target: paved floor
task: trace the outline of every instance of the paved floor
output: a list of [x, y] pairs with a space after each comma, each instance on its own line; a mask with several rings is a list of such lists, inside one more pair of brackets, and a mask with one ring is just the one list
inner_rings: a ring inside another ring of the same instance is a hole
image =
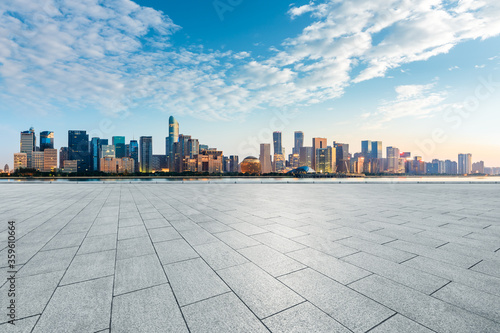
[[[7, 276], [6, 259], [7, 220], [15, 219], [17, 232], [16, 327], [5, 323], [8, 317], [2, 313], [0, 332], [355, 332], [500, 332], [500, 186], [481, 184], [314, 184], [227, 184], [54, 184], [0, 184], [1, 249], [0, 257], [3, 276]], [[1, 308], [6, 311], [8, 285], [2, 277]]]

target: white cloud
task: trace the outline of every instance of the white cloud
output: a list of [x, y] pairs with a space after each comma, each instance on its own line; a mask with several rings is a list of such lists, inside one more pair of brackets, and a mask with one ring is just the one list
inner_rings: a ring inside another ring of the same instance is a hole
[[[436, 55], [448, 52], [458, 43], [476, 38], [485, 39], [500, 34], [500, 4], [497, 0], [461, 1], [422, 0], [417, 2], [408, 0], [364, 0], [311, 2], [303, 6], [289, 8], [290, 18], [309, 14], [312, 22], [298, 35], [287, 39], [267, 56], [252, 57], [251, 53], [243, 51], [237, 53], [205, 50], [201, 44], [179, 48], [171, 43], [170, 36], [180, 29], [162, 12], [139, 5], [130, 0], [41, 0], [5, 0], [0, 3], [0, 99], [11, 104], [16, 100], [27, 108], [48, 112], [60, 104], [80, 111], [93, 106], [107, 113], [125, 112], [140, 106], [149, 107], [179, 113], [190, 113], [200, 117], [224, 119], [267, 106], [297, 106], [313, 104], [341, 96], [347, 86], [362, 81], [385, 76], [389, 70], [411, 62], [425, 60]], [[399, 87], [399, 95], [409, 97], [378, 111], [388, 119], [407, 113], [399, 105], [415, 108], [414, 116], [422, 116], [442, 95], [433, 95], [428, 88], [418, 91], [416, 86]]]
[[360, 117], [366, 121], [365, 127], [373, 128], [377, 128], [381, 127], [385, 124], [396, 119], [405, 117], [422, 118], [430, 117], [444, 109], [447, 105], [443, 103], [446, 99], [447, 95], [446, 91], [434, 91], [435, 83], [423, 85], [403, 85], [395, 87], [395, 91], [397, 95], [395, 99], [390, 101], [382, 101], [376, 112], [370, 113], [365, 113]]

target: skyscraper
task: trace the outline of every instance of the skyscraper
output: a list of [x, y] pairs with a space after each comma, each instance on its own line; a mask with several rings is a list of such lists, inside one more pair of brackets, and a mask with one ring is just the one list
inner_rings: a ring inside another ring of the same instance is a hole
[[32, 168], [32, 157], [36, 147], [35, 148], [35, 143], [36, 141], [34, 131], [32, 127], [30, 130], [21, 132], [20, 139], [20, 153], [24, 153], [26, 154], [27, 162], [27, 168]]
[[325, 148], [318, 148], [316, 151], [316, 165], [317, 167], [316, 172], [323, 173], [331, 173], [335, 172], [335, 156], [336, 154], [335, 149], [329, 146]]
[[261, 163], [261, 170], [262, 174], [272, 173], [272, 164], [271, 157], [270, 144], [260, 144], [260, 154], [259, 159]]
[[273, 132], [273, 140], [274, 150], [274, 154], [283, 154], [282, 143], [282, 133], [277, 131], [275, 132]]
[[303, 147], [304, 137], [304, 133], [301, 131], [296, 131], [294, 134], [294, 143], [293, 154], [300, 154], [300, 148]]
[[362, 153], [365, 158], [369, 158], [371, 157], [372, 147], [372, 142], [369, 140], [365, 140], [361, 142], [361, 145]]
[[390, 173], [399, 173], [399, 166], [400, 152], [398, 148], [394, 147], [387, 147], [386, 150], [387, 156], [386, 154], [387, 162], [387, 171]]
[[126, 157], [125, 150], [125, 137], [123, 136], [113, 136], [112, 139], [112, 144], [115, 146], [116, 158], [121, 158]]
[[346, 173], [350, 172], [349, 148], [349, 145], [344, 143], [340, 143], [334, 142], [333, 145], [335, 149], [336, 155], [336, 171], [339, 172]]
[[57, 170], [57, 149], [47, 148], [45, 148], [43, 152], [43, 160], [44, 158], [43, 165], [43, 171], [46, 172], [51, 172], [55, 171], [56, 168]]
[[89, 165], [90, 161], [89, 142], [89, 138], [86, 131], [74, 130], [70, 130], [68, 133], [68, 159], [70, 160], [77, 161], [77, 166], [78, 172], [85, 172], [91, 170]]
[[299, 153], [299, 167], [306, 166], [312, 168], [313, 158], [313, 148], [311, 147], [301, 147]]
[[96, 137], [91, 138], [90, 147], [90, 151], [91, 161], [90, 165], [92, 171], [99, 171], [100, 169], [99, 165], [100, 163], [100, 149], [101, 147], [100, 142], [100, 138]]
[[469, 152], [469, 154], [459, 154], [458, 157], [458, 174], [462, 175], [465, 174], [471, 174], [472, 172], [472, 156]]
[[43, 151], [47, 148], [52, 149], [54, 148], [54, 132], [52, 131], [43, 131], [41, 132], [40, 133], [40, 151]]
[[313, 151], [312, 158], [312, 167], [315, 171], [316, 169], [316, 155], [317, 157], [316, 151], [317, 149], [326, 148], [327, 146], [327, 139], [325, 138], [313, 138], [312, 141]]
[[169, 134], [166, 147], [166, 155], [170, 155], [171, 152], [173, 152], [173, 143], [178, 142], [179, 136], [179, 124], [176, 119], [172, 116], [170, 116], [169, 121]]
[[68, 147], [61, 147], [59, 151], [59, 168], [62, 169], [64, 168], [64, 161], [68, 160], [69, 158], [69, 154]]
[[382, 142], [380, 141], [372, 141], [371, 144], [371, 158], [376, 159], [381, 159], [382, 157]]
[[140, 171], [139, 164], [139, 146], [137, 140], [131, 140], [129, 146], [130, 153], [130, 157], [134, 160], [134, 172], [138, 172]]
[[152, 151], [153, 153], [152, 144], [152, 137], [150, 136], [143, 136], [141, 137], [140, 138], [140, 171], [143, 173], [150, 173], [152, 170]]

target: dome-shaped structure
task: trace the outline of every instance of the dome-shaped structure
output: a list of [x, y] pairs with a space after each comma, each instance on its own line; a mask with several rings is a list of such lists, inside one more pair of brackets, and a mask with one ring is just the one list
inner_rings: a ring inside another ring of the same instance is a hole
[[316, 173], [315, 170], [307, 166], [302, 166], [293, 170], [289, 171], [289, 173], [294, 174], [312, 174]]
[[242, 161], [240, 165], [242, 174], [243, 173], [254, 174], [260, 174], [261, 172], [261, 165], [260, 160], [255, 157], [251, 156], [247, 157]]

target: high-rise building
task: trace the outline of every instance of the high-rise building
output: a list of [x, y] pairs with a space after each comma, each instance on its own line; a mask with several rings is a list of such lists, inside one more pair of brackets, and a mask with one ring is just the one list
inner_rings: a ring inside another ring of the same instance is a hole
[[231, 155], [229, 158], [229, 164], [230, 172], [234, 173], [238, 173], [239, 171], [239, 157], [236, 155]]
[[140, 138], [140, 172], [145, 173], [150, 173], [152, 170], [152, 156], [153, 151], [152, 144], [152, 137], [150, 136], [143, 136], [141, 137]]
[[58, 158], [57, 160], [58, 154], [57, 149], [49, 148], [45, 148], [43, 152], [43, 171], [46, 172], [53, 172], [57, 169], [57, 165]]
[[303, 147], [304, 137], [304, 133], [301, 131], [296, 131], [294, 134], [294, 146], [292, 154], [300, 154], [300, 148]]
[[55, 148], [54, 147], [54, 132], [52, 131], [44, 131], [40, 132], [40, 151], [43, 151], [48, 148], [51, 149]]
[[484, 174], [485, 172], [485, 170], [484, 161], [478, 161], [480, 162], [473, 163], [472, 166], [472, 173]]
[[61, 147], [59, 151], [59, 168], [62, 169], [64, 168], [64, 161], [68, 160], [69, 158], [69, 152], [68, 147]]
[[301, 147], [299, 153], [299, 167], [306, 166], [312, 168], [313, 159], [313, 147]]
[[372, 141], [371, 144], [371, 158], [376, 159], [380, 159], [383, 157], [382, 154], [382, 142], [380, 141]]
[[456, 174], [458, 173], [457, 166], [457, 162], [449, 160], [446, 160], [445, 163], [445, 173], [448, 174]]
[[113, 136], [112, 139], [112, 143], [115, 147], [115, 150], [116, 158], [120, 158], [127, 157], [125, 151], [126, 150], [125, 145], [125, 137], [123, 136]]
[[40, 151], [34, 151], [32, 157], [32, 164], [31, 168], [32, 168], [38, 171], [43, 171], [44, 169], [44, 152]]
[[361, 151], [364, 157], [367, 158], [371, 158], [372, 146], [372, 142], [369, 140], [365, 140], [361, 142]]
[[115, 146], [113, 145], [101, 145], [100, 154], [100, 158], [116, 158], [116, 153]]
[[283, 154], [274, 154], [273, 167], [273, 171], [279, 173], [284, 171], [285, 169], [285, 162], [286, 164], [285, 158]]
[[33, 127], [29, 129], [31, 130], [21, 132], [20, 141], [20, 153], [26, 153], [27, 161], [27, 168], [32, 168], [32, 155], [35, 150], [36, 146], [35, 147], [36, 140]]
[[10, 169], [8, 164], [5, 164], [4, 169], [4, 173], [10, 173]]
[[276, 132], [273, 132], [273, 140], [274, 154], [283, 154], [282, 141], [282, 133], [278, 131], [274, 131]]
[[387, 154], [387, 172], [392, 173], [399, 173], [399, 166], [400, 152], [398, 148], [394, 147], [388, 147], [386, 148]]
[[175, 156], [174, 145], [179, 139], [179, 124], [176, 119], [172, 116], [170, 116], [169, 119], [169, 135], [167, 139], [166, 137], [166, 155], [168, 156], [168, 160], [169, 166], [170, 171], [174, 171], [175, 167]]
[[313, 157], [312, 163], [312, 167], [315, 171], [316, 169], [316, 155], [317, 157], [316, 151], [317, 149], [326, 148], [327, 146], [327, 139], [325, 138], [313, 138], [312, 140], [313, 154], [312, 159]]
[[91, 170], [94, 171], [99, 171], [100, 169], [99, 164], [100, 166], [100, 156], [101, 142], [100, 138], [96, 137], [93, 137], [90, 142], [90, 146], [91, 166]]
[[199, 140], [197, 139], [188, 139], [188, 154], [190, 158], [194, 158], [195, 156], [199, 154]]
[[77, 161], [77, 166], [78, 172], [85, 172], [90, 171], [90, 160], [89, 139], [88, 135], [86, 131], [80, 130], [69, 130], [68, 133], [68, 150], [69, 160]]
[[316, 149], [316, 168], [317, 166], [316, 172], [323, 173], [331, 173], [335, 172], [336, 149], [329, 146], [328, 147]]
[[63, 172], [66, 173], [74, 173], [78, 172], [78, 161], [76, 160], [65, 160], [64, 163]]
[[167, 156], [165, 155], [157, 155], [153, 154], [152, 157], [152, 171], [163, 171], [166, 169], [168, 169], [167, 160]]
[[294, 153], [289, 155], [289, 165], [292, 169], [296, 169], [296, 168], [300, 167], [300, 156], [298, 153]]
[[333, 144], [333, 148], [335, 148], [336, 156], [336, 172], [346, 173], [350, 172], [350, 166], [349, 149], [349, 145], [344, 143], [338, 143], [334, 141]]
[[28, 167], [27, 160], [27, 153], [15, 153], [14, 156], [14, 170], [17, 170], [22, 168], [26, 168]]
[[134, 172], [139, 172], [139, 146], [137, 140], [131, 140], [129, 145], [130, 153], [130, 158], [132, 158], [134, 162]]
[[272, 173], [272, 162], [271, 157], [270, 144], [260, 144], [260, 152], [259, 159], [261, 164], [261, 168], [262, 174]]
[[458, 157], [458, 174], [462, 175], [467, 174], [471, 174], [472, 172], [472, 156], [469, 152], [469, 154], [459, 154]]

